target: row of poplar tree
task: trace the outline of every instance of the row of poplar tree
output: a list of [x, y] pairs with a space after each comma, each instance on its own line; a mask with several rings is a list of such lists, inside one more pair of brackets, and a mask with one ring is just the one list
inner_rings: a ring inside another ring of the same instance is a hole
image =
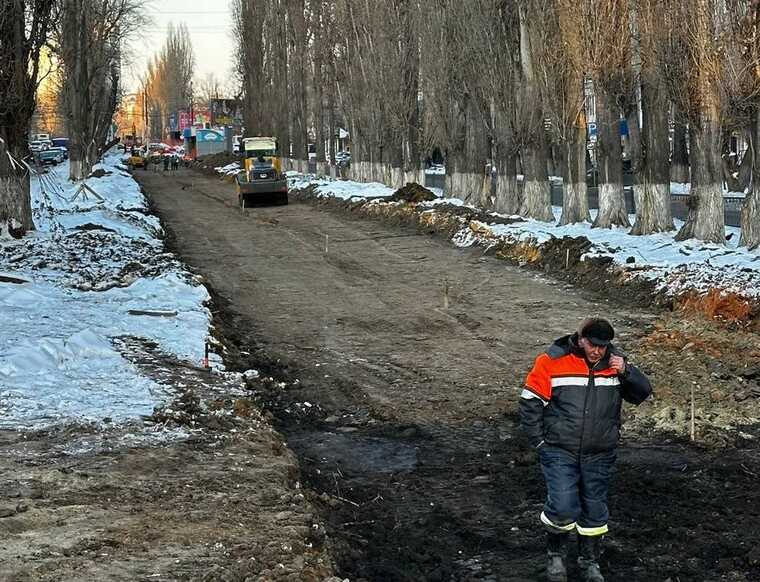
[[[618, 120], [627, 119], [636, 208], [634, 235], [674, 230], [670, 201], [671, 163], [691, 180], [689, 216], [677, 237], [724, 243], [723, 193], [728, 135], [741, 136], [749, 145], [743, 166], [752, 177], [760, 165], [760, 21], [759, 0], [415, 0], [232, 0], [233, 22], [248, 134], [274, 134], [298, 167], [306, 164], [308, 143], [314, 141], [318, 165], [333, 158], [336, 127], [346, 126], [351, 135], [352, 177], [361, 180], [380, 180], [400, 187], [406, 181], [421, 181], [422, 163], [434, 146], [446, 151], [446, 194], [469, 198], [496, 210], [541, 220], [553, 220], [547, 159], [560, 151], [563, 185], [562, 224], [589, 220], [586, 179], [586, 87], [593, 87], [597, 135], [596, 150], [599, 174], [599, 211], [593, 226], [629, 225], [623, 194], [623, 164]], [[754, 249], [760, 245], [760, 182], [749, 179], [742, 217], [742, 244]], [[483, 172], [488, 163], [497, 170], [495, 190]]]

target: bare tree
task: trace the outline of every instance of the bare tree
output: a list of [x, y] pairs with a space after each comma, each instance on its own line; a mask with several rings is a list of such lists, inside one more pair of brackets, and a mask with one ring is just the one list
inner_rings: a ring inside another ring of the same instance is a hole
[[209, 107], [212, 100], [221, 98], [225, 94], [225, 90], [216, 75], [212, 72], [201, 79], [195, 81], [193, 90], [194, 94], [194, 102], [203, 107]]
[[689, 124], [689, 137], [692, 184], [688, 219], [675, 238], [679, 240], [694, 238], [717, 243], [725, 243], [724, 206], [722, 188], [723, 167], [721, 158], [722, 124], [726, 101], [723, 83], [725, 70], [722, 64], [721, 50], [726, 23], [725, 3], [720, 0], [668, 0], [657, 9], [659, 14], [665, 13], [671, 15], [672, 52], [668, 60], [673, 74], [667, 77], [672, 99], [683, 112]]
[[[325, 146], [326, 134], [330, 135], [329, 130], [326, 130], [327, 115], [325, 101], [325, 94], [330, 95], [333, 90], [330, 82], [333, 56], [331, 50], [330, 35], [333, 25], [333, 12], [331, 8], [331, 3], [325, 0], [311, 0], [309, 4], [311, 17], [311, 27], [313, 31], [313, 48], [310, 60], [311, 74], [313, 81], [313, 123], [315, 136], [316, 160], [317, 165], [316, 174], [321, 175], [326, 175], [326, 150]], [[330, 159], [334, 159], [332, 155]]]
[[195, 65], [195, 59], [189, 32], [185, 24], [181, 23], [177, 26], [169, 25], [164, 45], [152, 59], [143, 82], [147, 105], [147, 112], [151, 138], [159, 140], [165, 138], [169, 116], [182, 110], [192, 111], [195, 103], [195, 90], [192, 84]]
[[60, 33], [60, 54], [65, 72], [64, 91], [64, 104], [70, 141], [70, 179], [76, 181], [89, 175], [106, 142], [119, 99], [122, 43], [125, 36], [129, 34], [140, 24], [141, 0], [68, 0], [63, 5]]
[[541, 45], [537, 64], [542, 82], [542, 100], [548, 116], [551, 120], [554, 137], [562, 146], [564, 157], [563, 207], [560, 224], [590, 221], [586, 180], [586, 143], [587, 131], [584, 104], [584, 88], [585, 70], [583, 32], [583, 14], [572, 0], [553, 0], [546, 7], [542, 29], [547, 38]]
[[263, 34], [263, 29], [266, 23], [266, 2], [262, 0], [236, 0], [232, 3], [233, 21], [233, 35], [236, 43], [238, 72], [241, 81], [243, 100], [243, 107], [246, 131], [255, 135], [263, 129], [265, 112], [263, 107], [265, 90], [267, 85], [264, 75], [264, 64], [265, 42]]
[[[632, 68], [639, 71], [638, 82], [633, 84], [628, 94], [623, 96], [623, 108], [628, 124], [630, 139], [632, 145], [630, 157], [634, 174], [634, 196], [636, 208], [636, 219], [630, 234], [641, 235], [673, 230], [669, 176], [668, 135], [668, 95], [665, 80], [669, 74], [677, 74], [667, 56], [673, 51], [668, 43], [673, 41], [670, 31], [673, 14], [662, 10], [658, 0], [635, 0], [632, 11]], [[681, 76], [671, 81], [674, 86], [679, 86]]]
[[[482, 15], [477, 14], [484, 3], [459, 3], [452, 0], [443, 0], [437, 9], [428, 12], [420, 30], [422, 41], [422, 54], [430, 55], [422, 65], [422, 90], [425, 101], [425, 125], [429, 134], [444, 151], [446, 158], [446, 194], [474, 202], [490, 204], [490, 174], [484, 172], [492, 152], [495, 117], [491, 113], [491, 99], [485, 97], [483, 80], [478, 74], [488, 63], [477, 62], [488, 49], [488, 42], [469, 42], [482, 32], [473, 24], [473, 20], [482, 22]], [[516, 173], [505, 168], [501, 171], [505, 176]], [[505, 129], [503, 120], [500, 124]]]
[[34, 228], [31, 211], [30, 190], [30, 179], [28, 167], [18, 161], [27, 155], [27, 140], [31, 120], [35, 106], [35, 98], [41, 76], [41, 52], [48, 39], [54, 0], [16, 0], [0, 2], [0, 233], [6, 230], [17, 237]]
[[745, 197], [741, 217], [741, 244], [751, 250], [760, 248], [760, 108], [760, 0], [737, 0], [728, 4], [729, 11], [728, 18], [730, 29], [726, 43], [727, 47], [725, 55], [729, 96], [732, 101], [731, 113], [735, 117], [733, 125], [742, 129], [749, 138], [749, 148], [745, 154], [740, 167], [751, 167], [748, 193]]
[[633, 76], [630, 69], [631, 55], [631, 44], [625, 35], [630, 33], [630, 10], [626, 3], [615, 0], [586, 0], [584, 6], [584, 43], [587, 65], [594, 87], [597, 134], [596, 148], [599, 179], [599, 211], [593, 223], [593, 227], [630, 226], [624, 198], [623, 183], [622, 148], [619, 127], [621, 109], [620, 105], [625, 95], [631, 92], [633, 84]]
[[551, 206], [551, 188], [548, 176], [546, 155], [548, 148], [544, 119], [544, 109], [541, 99], [540, 86], [535, 66], [537, 47], [544, 39], [540, 32], [541, 27], [540, 20], [545, 0], [522, 0], [519, 4], [520, 64], [520, 77], [516, 92], [515, 116], [516, 126], [516, 140], [519, 144], [523, 175], [523, 201], [520, 211], [521, 215], [541, 221], [553, 221], [554, 217]]
[[287, 61], [289, 88], [292, 155], [295, 165], [295, 169], [302, 172], [308, 172], [308, 152], [307, 147], [309, 142], [307, 89], [309, 81], [308, 66], [308, 53], [310, 41], [310, 34], [305, 7], [305, 0], [284, 0], [287, 17], [288, 61]]
[[[519, 212], [522, 200], [517, 178], [518, 152], [518, 119], [516, 110], [519, 70], [519, 13], [516, 3], [505, 3], [498, 0], [478, 0], [469, 4], [471, 12], [458, 15], [464, 32], [461, 42], [470, 46], [469, 50], [464, 51], [470, 63], [469, 74], [463, 78], [477, 108], [479, 122], [476, 126], [485, 136], [486, 155], [492, 161], [482, 179], [481, 205], [508, 214], [515, 214]], [[492, 198], [492, 174], [494, 168], [496, 179], [495, 190]]]

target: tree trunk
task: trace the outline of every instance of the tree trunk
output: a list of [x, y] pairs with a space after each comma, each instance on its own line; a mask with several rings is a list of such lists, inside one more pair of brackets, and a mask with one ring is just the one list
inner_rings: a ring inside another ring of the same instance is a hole
[[630, 110], [625, 112], [628, 131], [628, 135], [626, 141], [626, 149], [629, 158], [634, 179], [637, 179], [641, 174], [643, 162], [643, 155], [641, 129], [638, 102]]
[[520, 135], [520, 156], [523, 178], [522, 203], [519, 212], [522, 216], [542, 221], [554, 221], [551, 203], [551, 185], [548, 177], [550, 171], [549, 166], [552, 156], [551, 146], [544, 126], [544, 111], [541, 100], [541, 92], [535, 69], [535, 54], [537, 49], [532, 39], [540, 22], [530, 15], [526, 4], [518, 3], [520, 72], [521, 79], [515, 94], [518, 101], [516, 108], [518, 112], [516, 121], [521, 130]]
[[[740, 190], [744, 191], [751, 187], [753, 172], [754, 157], [752, 153], [752, 149], [748, 148], [744, 153], [740, 162], [738, 172], [739, 174], [738, 179], [740, 186]], [[747, 138], [747, 133], [745, 129], [744, 134]], [[750, 140], [755, 139], [750, 136]], [[752, 126], [750, 124], [750, 132]]]
[[590, 221], [590, 215], [588, 203], [586, 177], [586, 125], [579, 125], [570, 129], [572, 133], [565, 142], [565, 163], [567, 170], [564, 176], [563, 191], [563, 206], [560, 225], [572, 224], [579, 222]]
[[749, 190], [744, 201], [741, 217], [741, 235], [740, 244], [747, 247], [750, 251], [760, 247], [760, 178], [760, 146], [760, 107], [753, 112], [750, 137], [750, 148], [746, 151], [745, 156], [752, 160], [752, 177]]
[[690, 126], [690, 146], [692, 165], [692, 184], [687, 221], [676, 236], [676, 240], [684, 240], [693, 238], [725, 245], [724, 203], [722, 193], [722, 171], [720, 126], [715, 115], [708, 118], [704, 113], [698, 128], [695, 123]]
[[[317, 175], [326, 175], [325, 160], [326, 162], [324, 122], [325, 124], [323, 85], [323, 70], [321, 56], [315, 64], [314, 76], [315, 82], [315, 104], [314, 113], [316, 158], [317, 166], [316, 171]], [[321, 52], [321, 46], [317, 50]]]
[[475, 123], [476, 117], [476, 110], [470, 99], [466, 97], [461, 103], [452, 103], [452, 113], [451, 134], [448, 140], [451, 146], [447, 160], [447, 170], [445, 182], [446, 188], [446, 197], [457, 197], [471, 204], [480, 205], [485, 197], [491, 194], [484, 189], [484, 172], [487, 156], [486, 140], [480, 125]]
[[[499, 155], [496, 160], [497, 177], [494, 210], [498, 212], [510, 215], [518, 214], [520, 207], [520, 194], [519, 185], [517, 179], [517, 164], [516, 156], [510, 152], [507, 152], [503, 155]], [[490, 188], [490, 176], [486, 176], [489, 186]]]
[[[555, 220], [551, 204], [551, 187], [547, 173], [546, 150], [545, 143], [541, 143], [536, 146], [527, 145], [522, 148], [523, 188], [523, 202], [519, 215], [537, 220], [550, 222]], [[546, 142], [545, 135], [542, 130], [541, 135], [545, 138], [541, 141]]]
[[0, 134], [0, 239], [5, 232], [18, 239], [27, 231], [34, 230], [31, 207], [30, 190], [30, 176], [28, 170], [18, 162], [11, 160], [11, 156], [6, 147], [7, 135], [3, 130]]
[[[492, 122], [495, 138], [492, 143], [492, 158], [496, 171], [496, 179], [493, 209], [498, 212], [511, 215], [517, 214], [520, 210], [521, 202], [520, 188], [517, 179], [517, 158], [515, 144], [515, 134], [509, 116], [509, 112], [494, 108], [492, 110]], [[488, 188], [487, 194], [490, 198], [492, 178], [490, 173], [485, 176], [484, 180]]]
[[687, 126], [679, 117], [679, 112], [674, 109], [674, 120], [673, 147], [671, 160], [670, 181], [677, 183], [690, 183], [689, 157], [687, 147]]
[[333, 178], [337, 177], [336, 170], [336, 134], [337, 130], [335, 110], [336, 106], [336, 100], [335, 96], [336, 92], [335, 65], [332, 55], [328, 62], [330, 79], [328, 97], [328, 132], [329, 146], [328, 150], [329, 156], [328, 164], [330, 168], [330, 176]]
[[[636, 219], [630, 234], [643, 235], [673, 230], [674, 226], [672, 218], [669, 176], [668, 145], [668, 112], [663, 87], [643, 83], [641, 89], [641, 103], [643, 123], [640, 133], [641, 147], [631, 150], [637, 154], [636, 158], [632, 157], [632, 165], [635, 173], [634, 196], [636, 208]], [[635, 131], [638, 126], [638, 112], [636, 112], [636, 124], [629, 123], [629, 130]]]
[[599, 210], [592, 227], [609, 228], [616, 226], [630, 226], [624, 198], [622, 162], [622, 149], [619, 128], [619, 111], [615, 102], [606, 91], [598, 90], [596, 96], [597, 134], [597, 146], [599, 181]]
[[2, 3], [0, 23], [0, 234], [7, 232], [13, 236], [22, 236], [26, 231], [34, 229], [31, 208], [29, 170], [17, 161], [28, 153], [27, 144], [31, 119], [34, 111], [41, 49], [47, 42], [53, 0], [39, 0], [35, 2], [6, 1]]
[[[279, 28], [279, 33], [274, 35], [273, 44], [273, 51], [275, 55], [274, 63], [270, 66], [274, 78], [273, 93], [276, 104], [275, 108], [276, 114], [276, 131], [279, 153], [281, 157], [290, 161], [291, 157], [290, 107], [289, 90], [289, 65], [287, 41], [287, 27], [285, 18], [277, 17], [276, 24]], [[275, 10], [278, 15], [285, 9], [281, 6]]]

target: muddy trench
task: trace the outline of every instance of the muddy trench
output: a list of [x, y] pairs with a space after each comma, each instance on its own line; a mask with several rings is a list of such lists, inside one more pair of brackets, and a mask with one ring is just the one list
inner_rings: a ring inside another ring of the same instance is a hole
[[[544, 534], [537, 522], [545, 493], [536, 458], [517, 431], [516, 398], [524, 372], [539, 349], [590, 310], [614, 312], [623, 342], [641, 332], [657, 315], [610, 304], [610, 300], [526, 273], [471, 250], [460, 250], [406, 227], [393, 228], [300, 204], [242, 214], [215, 199], [220, 189], [217, 180], [197, 178], [192, 193], [181, 192], [170, 180], [147, 176], [143, 182], [171, 236], [175, 252], [206, 278], [214, 294], [214, 322], [231, 370], [257, 369], [272, 380], [251, 384], [254, 396], [299, 459], [302, 479], [327, 525], [327, 536], [341, 576], [353, 581], [543, 581]], [[665, 435], [625, 433], [610, 496], [611, 522], [602, 562], [607, 581], [751, 581], [760, 579], [760, 506], [756, 490], [760, 461], [757, 439], [715, 453]], [[439, 291], [443, 272], [451, 277], [451, 306], [442, 311]], [[326, 231], [330, 236], [330, 256], [322, 250]]]

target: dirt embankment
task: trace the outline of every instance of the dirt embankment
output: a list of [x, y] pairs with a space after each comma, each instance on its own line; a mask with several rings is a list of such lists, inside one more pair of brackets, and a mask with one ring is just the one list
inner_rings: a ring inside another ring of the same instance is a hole
[[227, 166], [235, 162], [242, 164], [243, 157], [239, 154], [227, 152], [219, 152], [221, 153], [206, 155], [188, 163], [190, 168], [210, 177], [216, 177], [222, 180], [231, 182], [233, 180], [227, 176], [221, 176], [214, 168]]

